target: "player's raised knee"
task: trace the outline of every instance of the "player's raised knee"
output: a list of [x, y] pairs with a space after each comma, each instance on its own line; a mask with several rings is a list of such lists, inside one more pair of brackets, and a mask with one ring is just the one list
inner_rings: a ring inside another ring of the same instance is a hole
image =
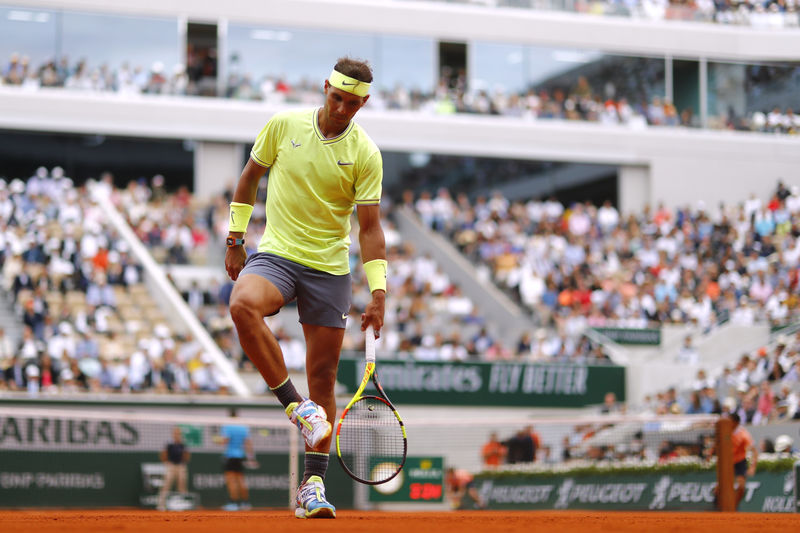
[[253, 323], [253, 322], [263, 320], [263, 315], [256, 306], [257, 302], [249, 301], [248, 297], [237, 297], [230, 300], [230, 310], [232, 321], [238, 326]]

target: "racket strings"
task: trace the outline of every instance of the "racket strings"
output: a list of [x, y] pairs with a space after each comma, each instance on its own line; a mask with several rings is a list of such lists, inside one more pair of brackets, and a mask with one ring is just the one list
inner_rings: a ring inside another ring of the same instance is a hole
[[392, 408], [380, 399], [373, 397], [365, 397], [357, 401], [346, 414], [343, 420], [339, 434], [339, 445], [342, 459], [346, 467], [357, 477], [365, 481], [378, 482], [386, 481], [395, 475], [402, 463], [406, 448], [402, 427]]

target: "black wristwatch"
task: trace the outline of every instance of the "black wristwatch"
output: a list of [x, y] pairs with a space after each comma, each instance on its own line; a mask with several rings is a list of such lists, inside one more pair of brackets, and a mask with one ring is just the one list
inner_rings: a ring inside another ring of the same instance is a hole
[[229, 235], [226, 239], [226, 243], [227, 247], [231, 247], [240, 246], [245, 244], [245, 239], [243, 238], [237, 238], [230, 236]]

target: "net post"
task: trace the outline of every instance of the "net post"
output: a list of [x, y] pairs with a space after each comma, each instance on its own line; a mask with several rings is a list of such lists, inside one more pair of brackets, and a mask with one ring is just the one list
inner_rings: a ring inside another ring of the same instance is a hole
[[716, 423], [717, 474], [717, 507], [719, 511], [728, 512], [732, 512], [736, 510], [734, 484], [732, 439], [733, 421], [727, 417], [721, 417]]

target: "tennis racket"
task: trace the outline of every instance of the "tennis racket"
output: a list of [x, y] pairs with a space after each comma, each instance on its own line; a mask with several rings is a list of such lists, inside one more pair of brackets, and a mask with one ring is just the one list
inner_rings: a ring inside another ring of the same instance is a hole
[[[375, 338], [372, 326], [366, 329], [366, 363], [363, 378], [357, 391], [342, 413], [336, 428], [336, 448], [339, 461], [346, 473], [358, 482], [369, 485], [383, 484], [397, 476], [405, 463], [407, 451], [407, 441], [405, 428], [402, 420], [380, 384], [375, 367]], [[363, 395], [370, 379], [374, 385], [378, 395]]]

